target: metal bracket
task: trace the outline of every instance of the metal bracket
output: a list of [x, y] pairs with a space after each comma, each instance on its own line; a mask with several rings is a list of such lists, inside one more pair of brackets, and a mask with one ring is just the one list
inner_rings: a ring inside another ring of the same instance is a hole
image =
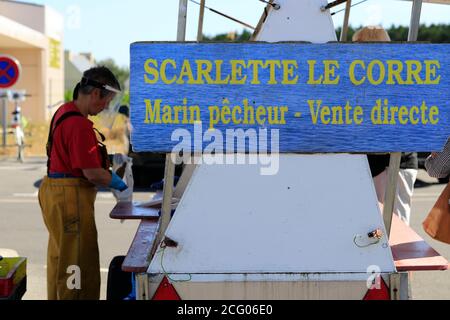
[[332, 2], [325, 6], [323, 6], [320, 8], [322, 12], [323, 12], [334, 7], [343, 3], [347, 1], [348, 0], [337, 0], [333, 2]]
[[149, 290], [148, 275], [145, 273], [140, 273], [135, 275], [136, 279], [136, 299], [140, 301], [150, 300], [151, 298], [149, 295]]
[[409, 284], [409, 273], [405, 272], [400, 273], [394, 273], [389, 275], [389, 284], [391, 300], [409, 300], [412, 298], [410, 285]]

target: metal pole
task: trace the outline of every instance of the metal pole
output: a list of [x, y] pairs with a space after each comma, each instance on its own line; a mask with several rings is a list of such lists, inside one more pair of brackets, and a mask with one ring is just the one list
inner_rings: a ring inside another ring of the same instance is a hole
[[[175, 166], [170, 153], [166, 154], [166, 155], [164, 180], [163, 201], [161, 211], [161, 215], [159, 223], [159, 228], [150, 254], [150, 258], [154, 256], [165, 236], [166, 231], [171, 219], [172, 207], [172, 202], [174, 187]], [[185, 41], [187, 6], [187, 0], [180, 0], [179, 15], [178, 26], [177, 41]], [[146, 290], [148, 295], [148, 277], [143, 278], [141, 273], [140, 278], [141, 282], [137, 281], [137, 293], [142, 295]]]
[[164, 238], [166, 231], [171, 219], [172, 207], [172, 201], [174, 186], [175, 163], [172, 160], [171, 153], [166, 155], [165, 169], [164, 182], [163, 201], [161, 211], [161, 215], [159, 228], [156, 237], [153, 248], [152, 247], [151, 257], [155, 254], [159, 247], [161, 242]]
[[346, 0], [337, 0], [335, 1], [334, 1], [330, 3], [325, 6], [323, 6], [321, 7], [321, 11], [325, 11], [334, 7], [343, 3], [344, 2], [348, 1]]
[[197, 41], [201, 42], [203, 39], [203, 28], [204, 18], [205, 4], [206, 0], [201, 0], [199, 16], [198, 31], [197, 37]]
[[179, 9], [178, 24], [177, 37], [177, 41], [185, 41], [186, 36], [186, 32], [187, 12], [187, 1], [189, 0], [180, 0], [179, 3]]
[[[172, 205], [172, 201], [174, 185], [175, 164], [172, 160], [172, 156], [169, 152], [166, 156], [165, 168], [164, 183], [163, 201], [161, 213], [160, 227], [158, 232], [156, 244], [159, 245], [171, 220]], [[187, 14], [187, 0], [180, 0], [179, 5], [179, 13], [178, 28], [177, 41], [185, 41], [186, 30]]]
[[408, 41], [413, 42], [413, 41], [417, 41], [419, 28], [420, 26], [420, 20], [422, 4], [422, 0], [414, 0], [413, 2], [412, 9], [410, 27], [408, 37]]
[[[166, 230], [171, 220], [172, 204], [173, 190], [175, 169], [175, 165], [172, 161], [171, 155], [169, 152], [166, 156], [164, 180], [163, 202], [162, 205], [159, 226], [154, 244], [149, 257], [153, 257], [159, 247], [161, 242], [164, 238]], [[186, 31], [187, 9], [187, 0], [179, 0], [179, 12], [177, 36], [177, 41], [185, 41]], [[148, 300], [148, 278], [147, 274], [138, 274], [136, 277], [136, 291], [138, 300]]]
[[[166, 230], [169, 224], [171, 219], [172, 205], [172, 201], [174, 185], [175, 164], [172, 160], [171, 154], [167, 152], [166, 156], [164, 182], [163, 201], [162, 205], [161, 214], [160, 224], [157, 236], [155, 243], [157, 247], [163, 239]], [[178, 32], [177, 41], [185, 41], [186, 26], [187, 6], [187, 0], [180, 0], [179, 16], [178, 27]]]
[[340, 41], [343, 42], [347, 41], [348, 30], [348, 26], [350, 13], [351, 8], [352, 0], [348, 0], [346, 4], [344, 19], [342, 30], [340, 37]]
[[[389, 237], [391, 234], [392, 216], [394, 213], [394, 208], [395, 200], [397, 192], [397, 186], [398, 178], [400, 171], [400, 165], [402, 154], [397, 152], [391, 154], [391, 160], [389, 164], [388, 177], [388, 183], [386, 189], [386, 196], [384, 200], [384, 208], [383, 212], [384, 222]], [[414, 0], [412, 9], [411, 18], [411, 24], [409, 28], [409, 32], [408, 39], [409, 42], [417, 41], [417, 37], [419, 33], [420, 20], [420, 16], [422, 8], [422, 0]]]
[[149, 297], [148, 282], [148, 275], [145, 273], [140, 273], [135, 275], [136, 287], [136, 300], [141, 301], [148, 301], [152, 298]]
[[[396, 197], [397, 186], [400, 169], [401, 157], [401, 153], [392, 153], [391, 155], [388, 173], [388, 181], [386, 189], [386, 194], [385, 198], [383, 214], [386, 230], [389, 236], [390, 236], [394, 206], [395, 201]], [[408, 38], [408, 42], [413, 42], [417, 40], [420, 23], [421, 10], [422, 4], [422, 0], [414, 0], [412, 9], [411, 18], [410, 28]]]
[[401, 153], [392, 153], [390, 158], [390, 162], [388, 170], [388, 179], [385, 194], [383, 213], [384, 221], [387, 233], [389, 238], [391, 231], [392, 220], [394, 209], [395, 200], [396, 198], [397, 186], [399, 174], [401, 158]]
[[7, 144], [7, 100], [4, 96], [2, 99], [2, 111], [3, 117], [2, 121], [3, 135], [2, 139], [3, 143], [3, 148], [6, 148]]
[[172, 205], [172, 201], [174, 186], [175, 163], [172, 160], [171, 154], [166, 154], [165, 172], [164, 185], [163, 198], [161, 218], [161, 229], [165, 232], [168, 226], [171, 219]]

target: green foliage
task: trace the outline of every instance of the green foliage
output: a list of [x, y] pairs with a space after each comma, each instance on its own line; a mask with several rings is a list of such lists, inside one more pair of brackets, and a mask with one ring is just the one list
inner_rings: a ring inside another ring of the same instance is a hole
[[[435, 43], [450, 43], [450, 24], [432, 24], [428, 26], [422, 24], [419, 29], [418, 41], [428, 42]], [[387, 31], [392, 41], [407, 41], [408, 37], [409, 27], [401, 26], [396, 26], [392, 25]], [[356, 31], [362, 28], [362, 26], [357, 28], [349, 27], [347, 41], [351, 41], [353, 36]], [[339, 40], [341, 31], [341, 27], [339, 27], [336, 32]]]
[[[419, 30], [418, 41], [437, 43], [450, 43], [450, 24], [432, 24], [430, 25], [421, 25]], [[204, 42], [238, 42], [249, 41], [252, 35], [252, 33], [244, 29], [241, 33], [235, 32], [220, 34], [213, 36], [204, 36]], [[392, 25], [387, 31], [390, 36], [392, 41], [407, 41], [409, 29], [409, 27]], [[363, 27], [363, 26], [356, 28], [349, 26], [347, 41], [351, 41], [352, 38], [355, 32]], [[340, 26], [336, 31], [338, 39], [340, 38], [341, 28]]]
[[130, 104], [130, 98], [129, 91], [126, 91], [123, 96], [122, 99], [121, 103], [122, 105], [126, 105], [129, 106]]
[[238, 42], [249, 41], [252, 35], [252, 33], [246, 30], [244, 30], [240, 33], [236, 32], [225, 33], [223, 34], [219, 34], [215, 36], [208, 36], [204, 35], [203, 37], [203, 41], [208, 42]]
[[64, 94], [64, 102], [69, 102], [73, 100], [73, 90], [66, 90]]
[[428, 27], [421, 27], [421, 29], [419, 29], [419, 33], [418, 40], [421, 41], [429, 41], [433, 43], [450, 43], [450, 24], [432, 24]]

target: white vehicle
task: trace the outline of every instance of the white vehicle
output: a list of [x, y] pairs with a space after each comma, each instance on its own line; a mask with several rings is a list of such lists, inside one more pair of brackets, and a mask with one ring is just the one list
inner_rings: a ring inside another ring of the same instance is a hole
[[[164, 194], [153, 200], [152, 206], [162, 205], [161, 220], [148, 211], [147, 220], [143, 220], [122, 269], [136, 273], [137, 299], [226, 300], [312, 299], [410, 299], [409, 272], [421, 270], [447, 270], [448, 262], [420, 239], [418, 235], [391, 214], [396, 182], [390, 184], [391, 196], [386, 199], [384, 221], [379, 208], [367, 159], [364, 155], [339, 154], [333, 155], [308, 155], [286, 154], [280, 156], [280, 171], [276, 176], [262, 177], [258, 165], [235, 166], [203, 165], [186, 169], [174, 192], [172, 190], [173, 164], [167, 156]], [[306, 41], [316, 43], [337, 41], [335, 29], [326, 0], [278, 0], [267, 6], [253, 37], [257, 41]], [[415, 0], [413, 7], [410, 41], [415, 41], [419, 24], [421, 0]], [[111, 216], [125, 218], [119, 212], [132, 215], [146, 208], [133, 208], [131, 204], [119, 204]], [[179, 42], [184, 38], [186, 1], [180, 0]], [[391, 169], [391, 177], [398, 176], [398, 169]], [[349, 0], [344, 27], [348, 26]], [[176, 214], [171, 218], [171, 209], [176, 207]], [[421, 246], [414, 245], [419, 241]]]

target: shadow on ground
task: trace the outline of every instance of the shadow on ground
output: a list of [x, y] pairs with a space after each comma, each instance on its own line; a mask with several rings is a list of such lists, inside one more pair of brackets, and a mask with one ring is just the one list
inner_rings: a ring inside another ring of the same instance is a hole
[[425, 188], [430, 187], [436, 185], [443, 184], [439, 182], [427, 182], [420, 179], [417, 179], [415, 183], [415, 188]]

